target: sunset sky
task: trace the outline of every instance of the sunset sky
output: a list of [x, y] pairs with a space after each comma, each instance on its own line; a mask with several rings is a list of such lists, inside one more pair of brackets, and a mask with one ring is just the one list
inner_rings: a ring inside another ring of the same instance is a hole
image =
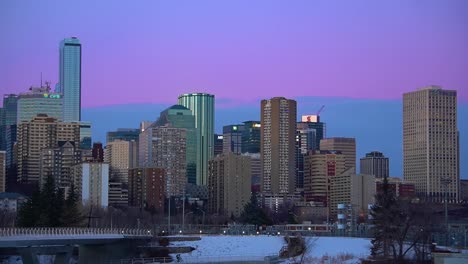
[[215, 94], [217, 99], [228, 104], [258, 103], [258, 99], [276, 96], [294, 98], [303, 96], [347, 97], [361, 99], [401, 99], [401, 93], [431, 84], [438, 84], [445, 88], [458, 90], [460, 101], [468, 103], [468, 0], [435, 1], [310, 1], [98, 1], [0, 1], [0, 93], [19, 93], [34, 85], [40, 85], [40, 75], [54, 84], [58, 81], [58, 47], [61, 39], [77, 35], [83, 46], [82, 69], [82, 105], [86, 108], [119, 104], [158, 103], [169, 104], [175, 102], [179, 94], [190, 92], [207, 92]]

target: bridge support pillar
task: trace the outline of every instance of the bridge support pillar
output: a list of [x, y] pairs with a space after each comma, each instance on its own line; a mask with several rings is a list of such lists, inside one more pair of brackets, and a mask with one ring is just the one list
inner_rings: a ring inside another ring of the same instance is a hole
[[32, 247], [25, 247], [17, 250], [21, 256], [23, 264], [40, 264], [38, 257], [40, 255], [51, 255], [55, 256], [54, 264], [69, 264], [72, 254], [73, 250], [73, 246], [34, 246]]
[[115, 243], [105, 244], [79, 245], [79, 257], [78, 264], [93, 264], [104, 263], [109, 260], [126, 259], [130, 258], [136, 254], [138, 246], [148, 242], [146, 241], [137, 241], [129, 239], [125, 239]]

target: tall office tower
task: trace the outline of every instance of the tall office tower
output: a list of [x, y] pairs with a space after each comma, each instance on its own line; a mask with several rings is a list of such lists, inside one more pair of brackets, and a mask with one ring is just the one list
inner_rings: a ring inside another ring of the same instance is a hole
[[105, 150], [105, 154], [104, 161], [110, 165], [110, 179], [115, 182], [118, 182], [128, 184], [128, 177], [129, 169], [136, 167], [138, 167], [137, 158], [138, 155], [137, 142], [133, 141], [116, 140], [107, 144]]
[[0, 108], [0, 151], [6, 149], [6, 134], [5, 129], [6, 131], [5, 118], [5, 110], [2, 108]]
[[7, 183], [6, 174], [6, 152], [4, 151], [0, 151], [0, 193], [5, 192], [6, 192], [6, 181]]
[[320, 116], [318, 115], [302, 115], [301, 120], [301, 122], [298, 122], [297, 126], [301, 128], [302, 129], [308, 129], [314, 131], [315, 131], [315, 133], [311, 133], [308, 143], [309, 148], [312, 150], [316, 150], [320, 149], [320, 141], [325, 137], [326, 133], [326, 124], [320, 121]]
[[79, 147], [82, 149], [91, 149], [92, 147], [92, 126], [91, 122], [80, 122], [80, 142]]
[[415, 184], [415, 188], [418, 195], [423, 195], [434, 201], [443, 201], [447, 193], [449, 201], [454, 202], [458, 201], [459, 195], [459, 141], [457, 123], [457, 92], [453, 90], [445, 90], [437, 86], [430, 86], [403, 95], [403, 155], [404, 179]]
[[[330, 178], [340, 175], [346, 171], [346, 165], [345, 156], [339, 151], [329, 151], [322, 150], [318, 151], [311, 151], [304, 159], [304, 194], [306, 201], [313, 201], [326, 207], [329, 206], [329, 190]], [[352, 168], [350, 172], [352, 173]]]
[[104, 151], [103, 146], [101, 142], [95, 142], [97, 143], [93, 143], [92, 152], [92, 156], [93, 160], [99, 162], [103, 162], [104, 160]]
[[9, 192], [11, 187], [16, 186], [17, 178], [17, 161], [14, 150], [17, 139], [17, 124], [6, 126], [5, 134], [6, 136], [6, 170], [7, 188]]
[[355, 174], [356, 168], [356, 143], [355, 138], [348, 138], [336, 137], [334, 138], [325, 138], [320, 141], [320, 150], [328, 150], [341, 151], [344, 156], [345, 154], [346, 164], [345, 169], [347, 170], [352, 168]]
[[259, 121], [245, 121], [244, 124], [244, 129], [242, 133], [242, 153], [260, 153], [261, 128], [261, 122]]
[[[318, 145], [316, 145], [317, 133], [317, 129], [309, 127], [309, 124], [317, 124], [310, 122], [298, 122], [296, 125], [296, 137], [295, 141], [296, 157], [296, 164], [295, 168], [296, 178], [296, 192], [301, 193], [304, 187], [304, 157], [309, 151], [314, 150], [318, 150]], [[306, 120], [310, 120], [312, 116], [307, 116]], [[304, 121], [304, 115], [303, 118]]]
[[377, 178], [380, 178], [389, 177], [389, 158], [385, 157], [383, 153], [376, 151], [372, 151], [374, 152], [367, 153], [366, 156], [360, 159], [360, 170], [361, 174], [373, 175]]
[[362, 214], [367, 215], [369, 206], [375, 204], [375, 199], [374, 199], [376, 192], [375, 176], [372, 175], [358, 174], [351, 173], [352, 170], [348, 170], [343, 173], [330, 178], [330, 202], [329, 211], [332, 219], [336, 219], [338, 204], [351, 205], [354, 211], [354, 215]]
[[161, 168], [150, 167], [146, 168], [134, 168], [129, 170], [129, 188], [128, 197], [129, 205], [144, 208], [153, 208], [160, 213], [164, 212], [164, 202], [165, 198], [164, 194], [165, 190], [165, 171]]
[[250, 200], [251, 188], [251, 162], [249, 156], [237, 155], [232, 152], [226, 152], [213, 158], [213, 159], [209, 161], [209, 170], [208, 187], [209, 193], [208, 206], [209, 212], [229, 216], [233, 215], [239, 217], [244, 207]]
[[182, 195], [187, 183], [186, 170], [186, 129], [172, 127], [168, 125], [159, 127], [150, 127], [140, 134], [139, 149], [139, 167], [154, 167], [163, 168], [165, 171], [166, 180], [165, 193], [167, 197]]
[[230, 152], [232, 152], [236, 154], [241, 154], [242, 152], [242, 134], [244, 130], [244, 125], [229, 125], [223, 127], [223, 153]]
[[61, 94], [52, 93], [49, 84], [44, 85], [46, 86], [36, 87], [30, 87], [28, 93], [20, 93], [17, 98], [17, 123], [24, 121], [30, 121], [39, 114], [46, 114], [50, 117], [56, 118], [58, 121], [62, 121], [63, 113], [63, 100]]
[[203, 93], [193, 93], [191, 94], [184, 94], [179, 96], [178, 100], [178, 104], [190, 109], [195, 117], [195, 125], [197, 137], [197, 160], [196, 171], [197, 179], [196, 181], [197, 185], [207, 185], [208, 169], [208, 161], [213, 157], [214, 153], [214, 95]]
[[173, 127], [186, 129], [186, 159], [187, 177], [188, 183], [196, 184], [196, 180], [197, 144], [197, 140], [195, 126], [195, 118], [192, 114], [191, 110], [181, 105], [174, 105], [161, 112], [160, 116], [153, 126], [163, 126], [169, 124]]
[[72, 167], [72, 172], [74, 183], [75, 188], [78, 195], [84, 206], [85, 205], [89, 205], [97, 207], [107, 207], [109, 200], [109, 165], [105, 163], [99, 162], [83, 162], [85, 163], [78, 164]]
[[39, 185], [42, 186], [46, 183], [48, 177], [53, 177], [56, 187], [61, 188], [67, 193], [73, 182], [71, 175], [71, 168], [75, 165], [81, 163], [82, 159], [81, 150], [75, 146], [75, 142], [65, 141], [59, 141], [57, 147], [51, 148], [45, 148], [41, 150], [40, 159], [40, 168]]
[[63, 121], [68, 122], [77, 121], [81, 121], [81, 55], [82, 49], [79, 39], [75, 37], [66, 38], [60, 42], [59, 84], [60, 90], [63, 94], [64, 99], [63, 104]]
[[109, 143], [116, 140], [121, 140], [130, 141], [135, 140], [133, 141], [138, 142], [139, 137], [140, 129], [126, 128], [120, 128], [116, 130], [118, 131], [111, 131], [106, 133], [106, 143]]
[[40, 114], [30, 121], [23, 121], [18, 124], [17, 137], [17, 173], [18, 181], [24, 183], [38, 183], [40, 172], [40, 157], [42, 149], [47, 148], [53, 148], [57, 147], [59, 141], [66, 141], [79, 142], [80, 135], [79, 130], [79, 123], [77, 122], [66, 123], [57, 121], [57, 119], [50, 117], [44, 114]]
[[276, 97], [271, 99], [261, 101], [261, 147], [262, 169], [262, 192], [274, 194], [293, 194], [295, 187], [295, 149], [296, 113], [296, 101], [287, 99], [282, 97]]
[[214, 156], [216, 156], [223, 153], [223, 142], [224, 136], [219, 134], [214, 134]]

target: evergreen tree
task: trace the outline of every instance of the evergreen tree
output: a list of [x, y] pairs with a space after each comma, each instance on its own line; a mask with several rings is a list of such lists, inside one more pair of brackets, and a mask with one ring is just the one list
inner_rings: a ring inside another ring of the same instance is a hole
[[61, 220], [64, 226], [74, 227], [79, 226], [83, 223], [84, 217], [80, 211], [79, 201], [77, 193], [76, 193], [74, 185], [72, 184], [67, 198], [65, 201], [65, 203], [62, 215]]
[[246, 204], [242, 213], [239, 220], [243, 223], [257, 225], [257, 226], [264, 225], [271, 225], [272, 223], [271, 219], [268, 216], [264, 210], [260, 207], [259, 207], [255, 193], [253, 193], [251, 197], [250, 202]]
[[40, 214], [40, 191], [38, 190], [34, 192], [32, 196], [20, 209], [17, 217], [18, 221], [17, 222], [19, 227], [32, 227], [36, 226], [36, 223], [39, 218]]
[[52, 218], [57, 217], [53, 207], [57, 205], [57, 199], [56, 201], [57, 196], [54, 179], [52, 177], [48, 177], [44, 185], [41, 190], [40, 195], [40, 214], [36, 226], [45, 227], [52, 227], [56, 220]]

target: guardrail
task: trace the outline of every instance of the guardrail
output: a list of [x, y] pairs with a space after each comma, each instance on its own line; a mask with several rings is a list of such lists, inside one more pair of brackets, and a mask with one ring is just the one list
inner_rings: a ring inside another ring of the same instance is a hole
[[115, 228], [52, 228], [43, 227], [39, 228], [0, 228], [0, 237], [25, 236], [73, 236], [96, 235], [122, 235], [125, 237], [152, 237], [153, 235], [152, 230], [146, 229]]

